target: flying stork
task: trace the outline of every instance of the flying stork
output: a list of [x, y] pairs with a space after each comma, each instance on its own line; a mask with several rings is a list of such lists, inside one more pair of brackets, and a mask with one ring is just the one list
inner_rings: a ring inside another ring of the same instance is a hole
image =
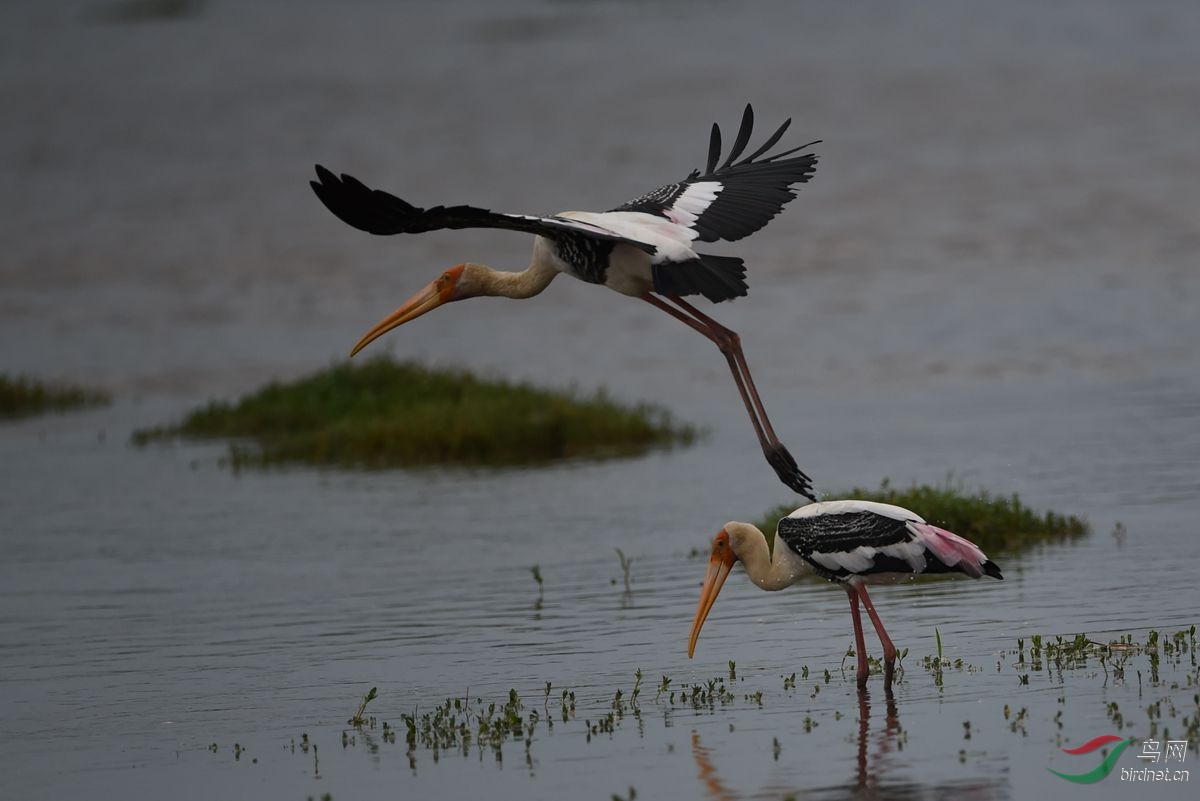
[[708, 570], [689, 637], [688, 656], [692, 657], [702, 627], [733, 565], [741, 560], [750, 579], [761, 589], [774, 591], [786, 588], [809, 573], [839, 584], [848, 594], [852, 614], [858, 663], [856, 676], [859, 687], [867, 685], [868, 667], [859, 608], [860, 599], [878, 635], [884, 651], [885, 686], [891, 685], [897, 651], [877, 614], [866, 589], [866, 584], [892, 581], [922, 573], [962, 573], [977, 579], [985, 575], [1002, 580], [1001, 570], [976, 544], [947, 530], [931, 525], [918, 515], [899, 506], [860, 500], [838, 500], [813, 503], [799, 508], [778, 521], [773, 554], [762, 531], [747, 523], [729, 522], [714, 537]]
[[737, 241], [764, 227], [795, 195], [795, 185], [807, 182], [815, 170], [817, 155], [804, 152], [818, 141], [767, 156], [791, 124], [787, 119], [755, 152], [738, 160], [749, 143], [754, 121], [752, 107], [747, 104], [732, 149], [721, 164], [722, 141], [719, 126], [713, 123], [705, 171], [693, 170], [685, 179], [659, 187], [606, 213], [571, 211], [545, 216], [502, 213], [465, 205], [420, 208], [381, 190], [373, 190], [349, 175], [338, 176], [317, 164], [317, 181], [309, 182], [317, 195], [333, 214], [352, 227], [377, 235], [416, 233], [440, 229], [497, 228], [535, 234], [532, 262], [523, 272], [505, 272], [468, 261], [452, 267], [372, 328], [353, 348], [351, 356], [383, 334], [446, 303], [474, 297], [495, 296], [522, 299], [538, 295], [560, 272], [640, 299], [671, 315], [711, 340], [725, 356], [767, 460], [786, 486], [814, 501], [810, 480], [775, 434], [750, 374], [738, 335], [700, 311], [683, 297], [698, 294], [715, 303], [747, 295], [746, 270], [741, 258], [700, 253], [693, 249], [694, 242]]

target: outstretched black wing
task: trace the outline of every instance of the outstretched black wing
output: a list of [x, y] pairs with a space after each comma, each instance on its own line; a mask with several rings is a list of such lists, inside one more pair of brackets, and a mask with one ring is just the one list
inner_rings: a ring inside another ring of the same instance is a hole
[[662, 186], [613, 210], [641, 212], [658, 215], [694, 229], [700, 241], [738, 240], [762, 228], [796, 195], [792, 185], [807, 182], [815, 171], [817, 156], [811, 153], [795, 156], [791, 155], [817, 144], [820, 140], [759, 159], [779, 141], [792, 122], [789, 118], [757, 151], [735, 163], [749, 142], [753, 127], [753, 109], [747, 104], [735, 142], [725, 162], [718, 167], [721, 151], [721, 136], [719, 126], [713, 123], [707, 162], [703, 175], [696, 169], [683, 181]]
[[420, 208], [384, 191], [371, 189], [349, 175], [343, 174], [339, 177], [320, 165], [316, 165], [318, 180], [309, 182], [317, 196], [334, 215], [350, 226], [377, 235], [417, 233], [440, 229], [497, 228], [535, 234], [558, 240], [582, 235], [595, 240], [625, 243], [651, 254], [657, 249], [652, 245], [622, 236], [603, 227], [578, 220], [554, 216], [546, 217], [500, 213], [472, 206], [437, 206], [426, 209]]

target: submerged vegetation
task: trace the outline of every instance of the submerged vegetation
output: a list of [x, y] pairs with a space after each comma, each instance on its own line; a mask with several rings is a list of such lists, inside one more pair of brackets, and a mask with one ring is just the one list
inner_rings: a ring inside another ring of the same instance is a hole
[[[1023, 504], [1017, 495], [993, 496], [983, 490], [970, 492], [948, 483], [944, 486], [914, 485], [906, 489], [893, 488], [886, 479], [876, 491], [856, 488], [828, 499], [857, 499], [891, 504], [907, 508], [920, 515], [927, 521], [970, 539], [989, 553], [1018, 550], [1040, 543], [1075, 540], [1089, 533], [1090, 528], [1086, 520], [1072, 515], [1063, 515], [1053, 512], [1038, 513]], [[779, 519], [795, 509], [792, 503], [772, 509], [758, 524], [771, 542]]]
[[347, 724], [356, 727], [361, 727], [374, 719], [365, 716], [366, 706], [378, 696], [377, 687], [371, 687], [369, 691], [363, 696], [354, 714], [347, 722]]
[[358, 364], [343, 363], [289, 383], [274, 383], [233, 403], [214, 401], [192, 412], [176, 425], [136, 431], [133, 438], [137, 445], [178, 437], [231, 439], [229, 461], [235, 467], [272, 465], [286, 462], [347, 467], [379, 468], [441, 465], [518, 466], [575, 458], [598, 459], [639, 454], [651, 448], [691, 443], [697, 437], [694, 427], [676, 424], [666, 410], [648, 404], [620, 405], [601, 390], [586, 398], [572, 391], [541, 389], [522, 383], [480, 378], [464, 370], [433, 369], [410, 362], [396, 362], [385, 357]]
[[[1124, 729], [1162, 740], [1186, 740], [1185, 749], [1195, 752], [1200, 742], [1200, 708], [1197, 627], [1193, 625], [1173, 632], [1153, 630], [1094, 638], [1084, 634], [1023, 636], [979, 666], [953, 654], [955, 646], [935, 629], [936, 652], [919, 659], [911, 675], [899, 671], [898, 682], [963, 687], [974, 681], [993, 689], [982, 710], [995, 716], [963, 721], [963, 741], [991, 728], [1050, 737], [1060, 748], [1093, 726], [1091, 703], [1067, 705], [1067, 687], [1082, 698], [1104, 688], [1108, 718], [1118, 732]], [[806, 664], [788, 676], [729, 663], [728, 675], [677, 679], [663, 674], [652, 695], [641, 696], [645, 677], [641, 668], [633, 674], [631, 686], [585, 692], [555, 688], [549, 680], [529, 698], [511, 688], [505, 697], [489, 700], [469, 694], [448, 698], [432, 708], [426, 699], [401, 713], [398, 727], [364, 714], [366, 703], [375, 693], [373, 687], [351, 720], [357, 732], [342, 731], [342, 748], [357, 746], [359, 735], [376, 754], [383, 745], [401, 747], [413, 773], [423, 752], [436, 764], [443, 758], [491, 755], [499, 764], [518, 753], [532, 772], [535, 764], [533, 749], [541, 739], [564, 733], [590, 744], [599, 738], [612, 739], [627, 730], [641, 739], [656, 719], [668, 730], [677, 716], [725, 715], [792, 704], [798, 711], [825, 692], [854, 685], [854, 669], [843, 661], [842, 669], [812, 669]], [[838, 727], [847, 715], [835, 707], [821, 711], [807, 710], [792, 730], [793, 734], [820, 732], [820, 726]], [[888, 736], [907, 742], [890, 690], [886, 690]], [[860, 693], [857, 720], [860, 742], [865, 742], [869, 714], [868, 695]], [[305, 733], [298, 742], [303, 753], [317, 750]], [[880, 660], [870, 658], [872, 675], [883, 672]], [[1007, 700], [995, 695], [998, 682], [1009, 689]], [[782, 746], [777, 736], [770, 745], [777, 758]], [[730, 717], [728, 731], [746, 718]], [[1048, 702], [1050, 692], [1057, 696], [1057, 704]]]
[[48, 412], [106, 405], [112, 401], [110, 395], [102, 390], [66, 384], [49, 383], [27, 376], [12, 377], [0, 374], [0, 420], [31, 416]]

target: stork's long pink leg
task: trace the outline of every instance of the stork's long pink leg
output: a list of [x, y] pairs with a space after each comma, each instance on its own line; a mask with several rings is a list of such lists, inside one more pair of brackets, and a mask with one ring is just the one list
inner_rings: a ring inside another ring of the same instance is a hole
[[897, 651], [892, 641], [888, 635], [876, 611], [864, 585], [859, 585], [856, 589], [880, 639], [884, 653], [885, 675], [885, 686], [889, 686], [892, 680]]
[[775, 435], [749, 371], [737, 334], [716, 322], [677, 296], [666, 296], [683, 309], [676, 309], [650, 293], [645, 293], [642, 299], [686, 324], [712, 341], [725, 356], [765, 456], [783, 484], [815, 502], [809, 477], [800, 469], [791, 454]]
[[735, 381], [751, 419], [756, 434], [765, 448], [768, 440], [735, 358], [728, 347], [723, 347], [727, 338], [714, 332], [709, 325], [693, 318], [667, 304], [652, 294], [647, 293], [641, 298], [688, 325], [714, 342], [725, 354]]
[[694, 306], [676, 295], [667, 295], [669, 299], [726, 340], [741, 372], [744, 376], [755, 408], [760, 418], [768, 439], [772, 444], [781, 445], [771, 425], [763, 404], [752, 379], [741, 345], [739, 335], [705, 314]]
[[750, 397], [747, 409], [760, 420], [765, 437], [759, 436], [765, 456], [783, 483], [810, 500], [816, 500], [812, 493], [810, 479], [798, 466], [794, 458], [780, 441], [775, 433], [753, 380], [741, 344], [740, 335], [725, 327], [677, 295], [667, 295], [666, 297], [709, 329], [711, 338], [728, 358], [732, 356], [731, 371], [743, 378]]
[[854, 587], [847, 585], [845, 588], [849, 598], [853, 621], [858, 662], [856, 677], [858, 686], [861, 688], [866, 686], [869, 671], [867, 661], [864, 638], [859, 609], [859, 599]]

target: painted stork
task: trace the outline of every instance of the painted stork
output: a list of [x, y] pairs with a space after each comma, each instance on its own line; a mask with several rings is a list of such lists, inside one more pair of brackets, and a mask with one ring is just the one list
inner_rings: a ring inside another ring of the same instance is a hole
[[754, 152], [738, 161], [749, 142], [753, 127], [753, 109], [747, 104], [731, 152], [719, 166], [722, 148], [719, 125], [713, 124], [705, 171], [693, 170], [685, 179], [659, 187], [610, 211], [600, 213], [572, 211], [546, 216], [500, 213], [468, 205], [418, 208], [388, 193], [371, 189], [349, 175], [337, 176], [318, 164], [312, 189], [333, 214], [351, 226], [376, 235], [423, 232], [440, 229], [497, 228], [535, 234], [531, 265], [521, 272], [506, 272], [469, 262], [452, 267], [372, 328], [353, 348], [352, 356], [379, 336], [446, 303], [474, 297], [493, 296], [523, 299], [539, 294], [560, 272], [641, 299], [671, 315], [713, 341], [725, 356], [766, 458], [785, 485], [814, 501], [810, 480], [775, 434], [750, 373], [738, 336], [693, 306], [683, 296], [699, 294], [715, 303], [747, 295], [746, 270], [741, 258], [700, 253], [693, 249], [693, 242], [736, 241], [764, 227], [795, 195], [794, 185], [808, 181], [815, 169], [817, 155], [803, 152], [818, 141], [767, 156], [792, 122], [788, 119]]
[[702, 627], [733, 565], [741, 560], [750, 579], [763, 590], [774, 591], [788, 587], [807, 574], [815, 574], [839, 585], [847, 592], [852, 613], [858, 662], [856, 678], [860, 688], [866, 685], [868, 670], [859, 606], [860, 599], [877, 632], [884, 651], [885, 686], [891, 685], [896, 651], [866, 591], [866, 584], [885, 582], [922, 573], [963, 573], [976, 579], [986, 575], [1002, 580], [1000, 568], [971, 541], [929, 523], [913, 512], [894, 505], [858, 500], [837, 500], [808, 504], [778, 521], [773, 555], [764, 535], [755, 525], [729, 521], [714, 538], [710, 561], [690, 635], [687, 655], [692, 656]]

